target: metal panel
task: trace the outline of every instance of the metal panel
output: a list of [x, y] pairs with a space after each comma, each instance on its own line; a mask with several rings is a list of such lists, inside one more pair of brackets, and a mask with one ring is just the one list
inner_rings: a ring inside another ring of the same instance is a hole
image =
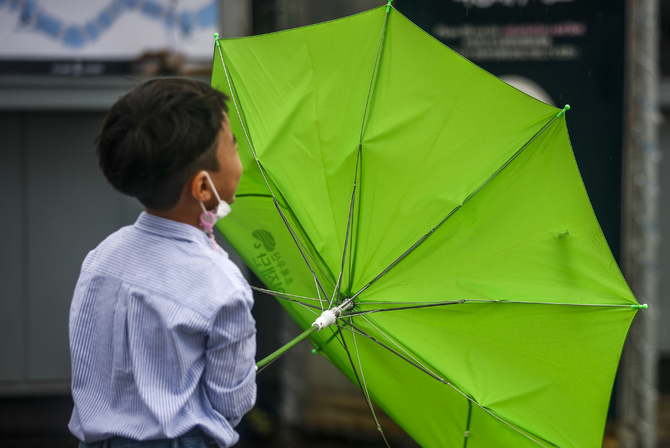
[[100, 172], [94, 154], [94, 140], [104, 115], [99, 113], [43, 114], [28, 114], [26, 121], [26, 148], [28, 160], [28, 219], [27, 228], [29, 235], [27, 248], [29, 284], [27, 294], [29, 326], [27, 330], [29, 344], [28, 381], [67, 380], [70, 376], [70, 361], [68, 345], [68, 315], [72, 292], [76, 283], [81, 263], [88, 252], [110, 233], [121, 226], [126, 204], [122, 197], [109, 186]]
[[17, 111], [52, 111], [56, 112], [71, 111], [107, 111], [117, 99], [129, 91], [137, 82], [121, 77], [84, 77], [78, 78], [46, 76], [1, 76], [0, 81], [0, 110]]
[[0, 136], [2, 136], [2, 145], [0, 151], [0, 189], [3, 193], [0, 197], [0, 275], [0, 356], [2, 368], [0, 368], [0, 382], [20, 380], [24, 373], [25, 333], [24, 323], [25, 317], [23, 301], [25, 270], [23, 251], [24, 231], [23, 222], [24, 216], [23, 209], [25, 194], [23, 187], [23, 166], [21, 156], [21, 115], [4, 113], [0, 117]]
[[[659, 257], [659, 272], [663, 274], [659, 276], [659, 295], [658, 300], [659, 308], [658, 312], [661, 317], [658, 321], [659, 330], [658, 347], [661, 356], [670, 359], [670, 276], [665, 274], [670, 272], [670, 239], [662, 235], [660, 240]], [[670, 185], [670, 176], [666, 173], [670, 173], [670, 114], [667, 110], [660, 131], [660, 149], [662, 154], [658, 168], [662, 174], [659, 178], [661, 195], [659, 199], [659, 228], [662, 233], [667, 232], [670, 227]], [[670, 101], [664, 106], [670, 109]]]

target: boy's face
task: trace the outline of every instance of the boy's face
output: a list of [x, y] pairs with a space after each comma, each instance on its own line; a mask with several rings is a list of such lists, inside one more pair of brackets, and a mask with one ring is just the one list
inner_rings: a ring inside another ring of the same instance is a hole
[[[220, 167], [219, 171], [210, 173], [212, 180], [222, 200], [230, 204], [234, 202], [235, 198], [235, 193], [243, 171], [241, 161], [239, 157], [237, 142], [235, 137], [232, 132], [228, 116], [224, 111], [224, 118], [221, 130], [219, 132], [217, 155]], [[217, 199], [214, 198], [214, 206]]]

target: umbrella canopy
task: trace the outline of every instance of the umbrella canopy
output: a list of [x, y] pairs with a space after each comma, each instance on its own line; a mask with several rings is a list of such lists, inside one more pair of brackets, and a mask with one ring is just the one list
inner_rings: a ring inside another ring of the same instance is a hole
[[311, 343], [424, 447], [596, 447], [601, 445], [609, 398], [626, 333], [639, 306], [621, 274], [597, 222], [585, 190], [570, 145], [564, 113], [503, 83], [432, 38], [391, 7], [382, 7], [344, 19], [262, 36], [217, 41], [212, 85], [231, 96], [231, 121], [245, 169], [231, 215], [218, 223], [219, 229], [303, 329], [309, 328], [322, 310], [335, 308], [336, 323], [310, 335]]

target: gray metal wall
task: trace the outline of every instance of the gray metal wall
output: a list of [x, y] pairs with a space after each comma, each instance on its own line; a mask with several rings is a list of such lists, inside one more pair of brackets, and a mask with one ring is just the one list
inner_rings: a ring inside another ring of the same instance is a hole
[[93, 153], [93, 143], [105, 111], [70, 112], [29, 110], [18, 112], [0, 112], [0, 198], [0, 348], [0, 395], [63, 393], [69, 392], [70, 368], [67, 326], [69, 306], [81, 263], [86, 254], [107, 235], [121, 226], [133, 222], [140, 209], [138, 203], [115, 192], [100, 173]]

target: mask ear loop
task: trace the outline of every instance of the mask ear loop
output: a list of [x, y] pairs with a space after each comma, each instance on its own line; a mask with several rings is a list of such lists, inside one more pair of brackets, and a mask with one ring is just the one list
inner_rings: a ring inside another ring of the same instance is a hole
[[200, 202], [201, 207], [203, 211], [200, 216], [200, 222], [203, 229], [209, 238], [216, 252], [218, 253], [220, 252], [213, 233], [213, 228], [216, 221], [213, 213], [207, 210], [202, 202]]
[[222, 202], [214, 185], [207, 171], [202, 171], [206, 176], [212, 188], [213, 192], [219, 203]]

